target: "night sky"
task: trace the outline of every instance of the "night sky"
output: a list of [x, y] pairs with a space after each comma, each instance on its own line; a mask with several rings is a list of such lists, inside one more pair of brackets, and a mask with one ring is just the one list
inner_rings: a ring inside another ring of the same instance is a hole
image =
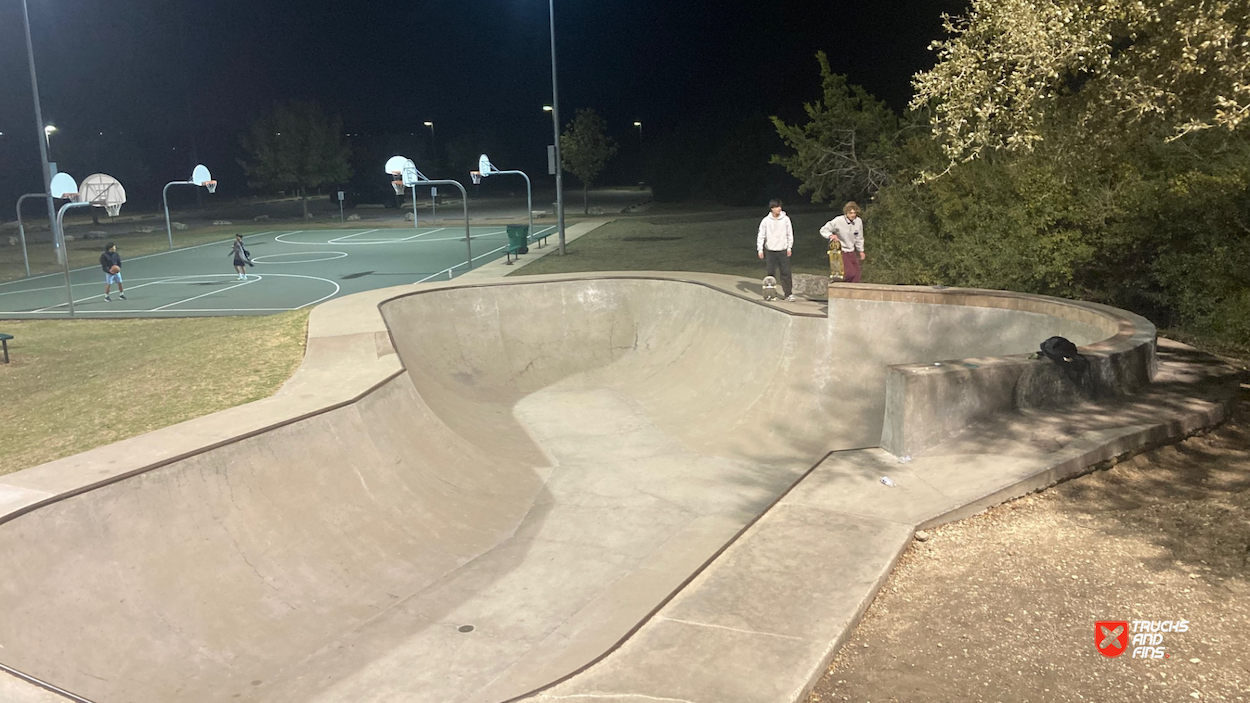
[[[44, 118], [60, 130], [52, 138], [52, 159], [59, 160], [58, 145], [101, 132], [134, 144], [155, 183], [188, 177], [194, 147], [200, 160], [235, 181], [226, 193], [243, 194], [237, 173], [237, 136], [249, 122], [281, 99], [313, 100], [343, 119], [346, 133], [429, 135], [422, 122], [434, 121], [436, 143], [495, 150], [497, 164], [545, 171], [545, 145], [550, 143], [550, 116], [540, 108], [551, 100], [547, 2], [540, 0], [357, 2], [318, 0], [28, 0]], [[566, 123], [577, 108], [592, 107], [605, 117], [624, 154], [639, 143], [633, 120], [644, 122], [644, 141], [690, 125], [724, 123], [754, 115], [798, 116], [803, 102], [819, 97], [815, 51], [825, 49], [835, 69], [898, 109], [907, 103], [911, 74], [932, 64], [928, 43], [940, 36], [940, 13], [960, 11], [957, 0], [903, 0], [898, 2], [626, 0], [556, 0], [561, 116]], [[0, 3], [0, 212], [8, 211], [19, 193], [42, 189], [19, 1]]]

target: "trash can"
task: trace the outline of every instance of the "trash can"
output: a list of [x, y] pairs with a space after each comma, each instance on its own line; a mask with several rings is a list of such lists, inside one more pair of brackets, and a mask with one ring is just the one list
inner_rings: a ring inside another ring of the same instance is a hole
[[528, 254], [528, 225], [507, 225], [506, 229], [508, 240], [508, 252], [512, 254]]

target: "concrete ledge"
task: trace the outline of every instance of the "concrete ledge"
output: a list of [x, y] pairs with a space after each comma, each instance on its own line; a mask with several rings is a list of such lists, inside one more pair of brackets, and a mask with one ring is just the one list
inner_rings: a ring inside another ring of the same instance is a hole
[[1031, 360], [1027, 355], [959, 359], [891, 366], [886, 377], [886, 409], [881, 446], [897, 456], [913, 455], [944, 440], [976, 422], [1007, 410], [1055, 407], [1138, 392], [1149, 383], [1156, 370], [1154, 325], [1141, 316], [1103, 305], [1011, 292], [833, 283], [829, 288], [830, 299], [968, 306], [1036, 313], [1102, 329], [1107, 338], [1079, 347], [1090, 366], [1080, 377], [1070, 376], [1048, 359]]

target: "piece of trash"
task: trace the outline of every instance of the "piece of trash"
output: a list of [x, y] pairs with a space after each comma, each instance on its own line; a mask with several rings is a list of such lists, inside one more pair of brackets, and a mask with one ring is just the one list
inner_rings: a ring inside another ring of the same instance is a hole
[[909, 455], [905, 455], [898, 458], [898, 463], [905, 464], [912, 462], [912, 457]]
[[934, 361], [933, 366], [940, 366], [942, 365], [941, 362], [935, 362]]
[[915, 540], [922, 542], [924, 542], [928, 540], [930, 536], [927, 531], [921, 530], [922, 531], [917, 531], [914, 535]]
[[887, 486], [894, 487], [897, 485], [888, 477], [882, 477], [880, 480], [881, 483]]

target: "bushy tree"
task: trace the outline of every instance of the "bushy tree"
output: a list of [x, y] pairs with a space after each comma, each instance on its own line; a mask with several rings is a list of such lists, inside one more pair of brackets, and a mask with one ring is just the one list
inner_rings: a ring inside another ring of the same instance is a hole
[[249, 187], [292, 191], [301, 195], [304, 217], [308, 216], [308, 190], [322, 185], [346, 182], [351, 176], [350, 147], [343, 136], [341, 118], [327, 116], [317, 104], [304, 102], [277, 104], [271, 112], [255, 121], [240, 139], [246, 158], [239, 161], [249, 179]]
[[972, 0], [967, 16], [944, 19], [950, 39], [933, 43], [939, 61], [933, 69], [916, 75], [913, 107], [932, 107], [934, 132], [952, 161], [966, 160], [996, 149], [1027, 151], [1045, 138], [1047, 122], [1061, 112], [1070, 111], [1072, 126], [1113, 139], [1127, 128], [1144, 128], [1175, 137], [1212, 128], [1236, 130], [1250, 115], [1250, 0]]
[[583, 186], [584, 213], [588, 214], [588, 191], [609, 160], [617, 151], [617, 144], [607, 133], [607, 122], [592, 109], [584, 108], [577, 111], [575, 117], [561, 136], [561, 157], [563, 168], [578, 178]]
[[899, 119], [890, 108], [859, 86], [848, 84], [846, 76], [833, 73], [825, 53], [821, 52], [816, 56], [820, 69], [823, 93], [820, 101], [803, 105], [809, 122], [791, 125], [776, 117], [771, 118], [776, 130], [793, 154], [773, 156], [773, 163], [782, 165], [801, 182], [800, 193], [810, 193], [813, 202], [866, 200], [890, 180], [894, 166], [889, 161], [900, 133]]

